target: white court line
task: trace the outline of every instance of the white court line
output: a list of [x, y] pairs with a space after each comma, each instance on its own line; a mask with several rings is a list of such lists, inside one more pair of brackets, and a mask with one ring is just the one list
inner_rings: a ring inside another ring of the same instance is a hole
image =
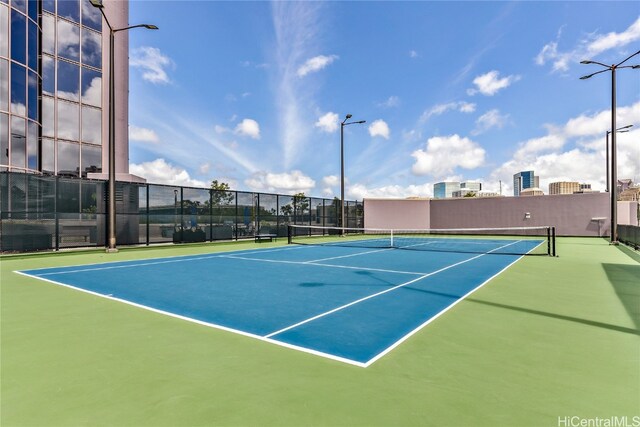
[[27, 277], [36, 279], [82, 292], [95, 296], [122, 303], [153, 312], [205, 326], [225, 331], [234, 333], [287, 348], [315, 355], [360, 367], [365, 367], [364, 363], [356, 361], [346, 358], [299, 346], [268, 338], [244, 331], [184, 316], [137, 303], [127, 300], [103, 294], [41, 277], [32, 275], [19, 271], [13, 271], [16, 273]]
[[352, 257], [379, 252], [392, 250], [395, 248], [383, 248], [385, 249], [381, 249], [352, 254], [340, 256], [326, 258], [314, 260], [306, 261], [303, 263], [313, 263], [330, 260], [337, 259]]
[[[248, 250], [226, 251], [208, 255], [204, 254], [198, 255], [187, 255], [158, 258], [154, 259], [163, 261], [153, 261], [154, 258], [146, 260], [134, 260], [128, 261], [124, 260], [118, 261], [112, 261], [104, 263], [97, 263], [64, 267], [48, 267], [37, 269], [29, 269], [29, 271], [34, 272], [42, 270], [47, 270], [59, 268], [66, 268], [79, 267], [75, 270], [67, 270], [40, 274], [40, 276], [44, 276], [64, 274], [74, 273], [88, 271], [97, 271], [124, 268], [128, 268], [151, 265], [157, 265], [171, 263], [203, 260], [215, 258], [231, 257], [225, 254], [237, 253], [250, 254], [273, 252], [284, 250], [299, 249], [305, 248], [303, 246], [281, 248], [266, 249], [249, 252], [244, 252]], [[103, 266], [101, 267], [87, 268], [81, 268], [93, 265]], [[127, 263], [123, 265], [106, 265], [104, 264]]]
[[[413, 283], [460, 265], [481, 257], [489, 253], [487, 252], [442, 268], [433, 272], [424, 275], [412, 280], [393, 287], [359, 299], [323, 313], [317, 315], [264, 336], [267, 338], [274, 336], [286, 331], [326, 316], [354, 305], [370, 299], [387, 293], [406, 286]], [[513, 242], [493, 250], [498, 250], [516, 243], [518, 242]]]
[[291, 264], [297, 265], [326, 267], [346, 269], [353, 269], [363, 271], [374, 271], [391, 273], [415, 275], [422, 275], [426, 273], [422, 272], [414, 272], [393, 270], [364, 267], [347, 266], [330, 264], [314, 263], [303, 261], [272, 260], [268, 259], [252, 258], [248, 258], [231, 255], [226, 256], [220, 256], [224, 258], [235, 259], [259, 262]]

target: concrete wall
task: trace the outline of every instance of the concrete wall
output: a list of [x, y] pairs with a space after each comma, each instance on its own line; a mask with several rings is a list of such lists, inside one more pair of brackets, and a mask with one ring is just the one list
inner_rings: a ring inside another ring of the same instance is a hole
[[638, 201], [619, 201], [617, 207], [617, 223], [621, 225], [640, 225], [638, 221]]
[[365, 228], [423, 229], [431, 228], [430, 223], [430, 205], [431, 201], [427, 199], [364, 199], [364, 211], [365, 215], [364, 224]]
[[[561, 236], [602, 236], [609, 235], [610, 225], [610, 206], [608, 193], [587, 193], [583, 194], [511, 197], [502, 197], [419, 200], [393, 199], [365, 199], [365, 228], [432, 228], [436, 229], [449, 228], [490, 228], [536, 226], [555, 226], [557, 234]], [[620, 202], [618, 210], [619, 214], [619, 223], [627, 223], [638, 219], [630, 215], [633, 207], [626, 206], [626, 202]]]
[[[587, 193], [582, 194], [535, 196], [433, 200], [431, 204], [431, 228], [455, 228], [546, 226], [555, 226], [557, 235], [568, 236], [595, 236], [609, 234], [609, 193]], [[599, 222], [592, 218], [602, 218]]]

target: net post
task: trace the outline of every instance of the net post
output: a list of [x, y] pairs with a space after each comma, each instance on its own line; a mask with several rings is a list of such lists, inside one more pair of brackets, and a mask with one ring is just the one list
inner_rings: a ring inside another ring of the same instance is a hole
[[556, 249], [556, 229], [554, 225], [551, 229], [552, 243], [552, 256], [557, 256]]
[[291, 225], [287, 225], [287, 230], [288, 244], [292, 244], [292, 227]]
[[547, 255], [551, 256], [551, 227], [547, 227], [546, 232], [547, 230]]
[[390, 247], [394, 248], [394, 240], [393, 229], [391, 229], [390, 232]]

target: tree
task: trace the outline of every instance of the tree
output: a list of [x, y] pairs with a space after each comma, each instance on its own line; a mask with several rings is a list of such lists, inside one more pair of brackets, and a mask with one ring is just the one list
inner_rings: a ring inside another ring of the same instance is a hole
[[471, 198], [476, 197], [476, 192], [472, 191], [470, 191], [466, 193], [463, 197], [467, 198]]
[[230, 187], [228, 183], [222, 182], [217, 181], [219, 180], [213, 180], [211, 184], [211, 188], [212, 192], [211, 197], [212, 204], [218, 208], [219, 219], [218, 223], [222, 222], [223, 210], [223, 206], [229, 206], [233, 202], [235, 197], [234, 192], [229, 191]]
[[308, 197], [303, 193], [305, 192], [295, 193], [293, 197], [296, 215], [305, 215], [307, 212], [310, 205]]

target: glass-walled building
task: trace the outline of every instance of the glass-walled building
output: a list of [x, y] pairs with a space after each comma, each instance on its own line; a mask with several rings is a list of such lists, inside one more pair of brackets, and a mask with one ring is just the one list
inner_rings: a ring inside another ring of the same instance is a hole
[[[22, 172], [73, 177], [92, 177], [103, 178], [101, 172], [108, 167], [108, 92], [106, 86], [108, 79], [108, 30], [103, 35], [103, 20], [100, 11], [87, 0], [0, 0], [0, 171]], [[116, 148], [119, 159], [128, 159], [127, 113], [128, 95], [128, 72], [124, 71], [116, 73], [116, 108], [125, 115], [116, 121]], [[117, 27], [128, 25], [128, 2], [104, 0], [105, 12]], [[128, 67], [127, 47], [129, 38], [123, 33], [116, 44], [116, 62], [125, 71]], [[128, 161], [115, 163], [119, 174], [128, 174]], [[128, 180], [125, 175], [117, 178]]]

